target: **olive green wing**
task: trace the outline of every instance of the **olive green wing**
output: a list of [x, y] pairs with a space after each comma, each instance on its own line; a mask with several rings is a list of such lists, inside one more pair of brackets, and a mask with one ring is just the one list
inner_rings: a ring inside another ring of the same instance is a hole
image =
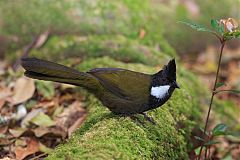
[[117, 96], [125, 99], [138, 102], [142, 102], [143, 103], [147, 101], [149, 96], [149, 90], [151, 82], [152, 79], [150, 75], [137, 72], [135, 72], [123, 69], [113, 68], [98, 68], [96, 69], [91, 70], [87, 73], [91, 74], [97, 78], [104, 87]]

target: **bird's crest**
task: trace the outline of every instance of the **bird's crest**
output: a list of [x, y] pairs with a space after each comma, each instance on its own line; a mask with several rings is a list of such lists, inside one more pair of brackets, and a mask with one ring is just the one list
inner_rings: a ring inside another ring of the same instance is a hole
[[175, 59], [171, 59], [173, 60], [170, 60], [166, 66], [164, 67], [163, 72], [168, 78], [172, 80], [176, 80], [176, 66]]

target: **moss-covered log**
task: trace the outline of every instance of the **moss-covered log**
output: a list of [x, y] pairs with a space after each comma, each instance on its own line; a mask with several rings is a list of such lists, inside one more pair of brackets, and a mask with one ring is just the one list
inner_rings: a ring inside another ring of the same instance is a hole
[[[194, 77], [179, 66], [178, 67], [178, 80], [181, 85], [181, 89], [174, 92], [172, 98], [164, 105], [160, 108], [147, 113], [154, 118], [157, 124], [155, 126], [149, 122], [145, 121], [141, 115], [137, 115], [142, 123], [141, 123], [128, 117], [121, 117], [113, 114], [107, 109], [92, 95], [88, 96], [88, 109], [89, 113], [86, 121], [82, 127], [78, 129], [74, 135], [65, 143], [57, 147], [57, 148], [53, 153], [49, 155], [48, 159], [129, 159], [187, 159], [187, 144], [189, 136], [196, 119], [199, 117], [199, 104], [197, 100], [201, 94], [199, 91], [200, 87], [197, 81]], [[78, 68], [80, 70], [87, 70], [94, 67], [118, 67], [131, 69], [149, 73], [153, 73], [159, 69], [150, 67], [140, 64], [125, 64], [121, 62], [118, 62], [106, 57], [102, 58], [96, 59], [91, 59], [81, 64]]]

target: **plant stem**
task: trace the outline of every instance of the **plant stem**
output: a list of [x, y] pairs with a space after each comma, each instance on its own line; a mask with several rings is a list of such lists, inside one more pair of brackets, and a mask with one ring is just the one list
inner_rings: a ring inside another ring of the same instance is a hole
[[[208, 111], [206, 120], [204, 130], [204, 134], [206, 134], [206, 131], [210, 115], [212, 106], [215, 93], [217, 83], [219, 74], [220, 66], [222, 58], [223, 51], [225, 44], [225, 40], [220, 40], [221, 44], [221, 48], [220, 53], [218, 64], [216, 75], [216, 76], [213, 89], [212, 92], [211, 98]], [[198, 160], [200, 160], [202, 151], [204, 144], [201, 145], [201, 146], [199, 155]], [[206, 160], [206, 157], [205, 158]]]

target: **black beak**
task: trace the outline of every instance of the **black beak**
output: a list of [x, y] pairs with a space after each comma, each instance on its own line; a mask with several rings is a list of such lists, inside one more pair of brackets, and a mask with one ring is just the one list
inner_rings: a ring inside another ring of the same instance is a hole
[[181, 89], [180, 88], [180, 86], [175, 80], [174, 83], [175, 88]]

